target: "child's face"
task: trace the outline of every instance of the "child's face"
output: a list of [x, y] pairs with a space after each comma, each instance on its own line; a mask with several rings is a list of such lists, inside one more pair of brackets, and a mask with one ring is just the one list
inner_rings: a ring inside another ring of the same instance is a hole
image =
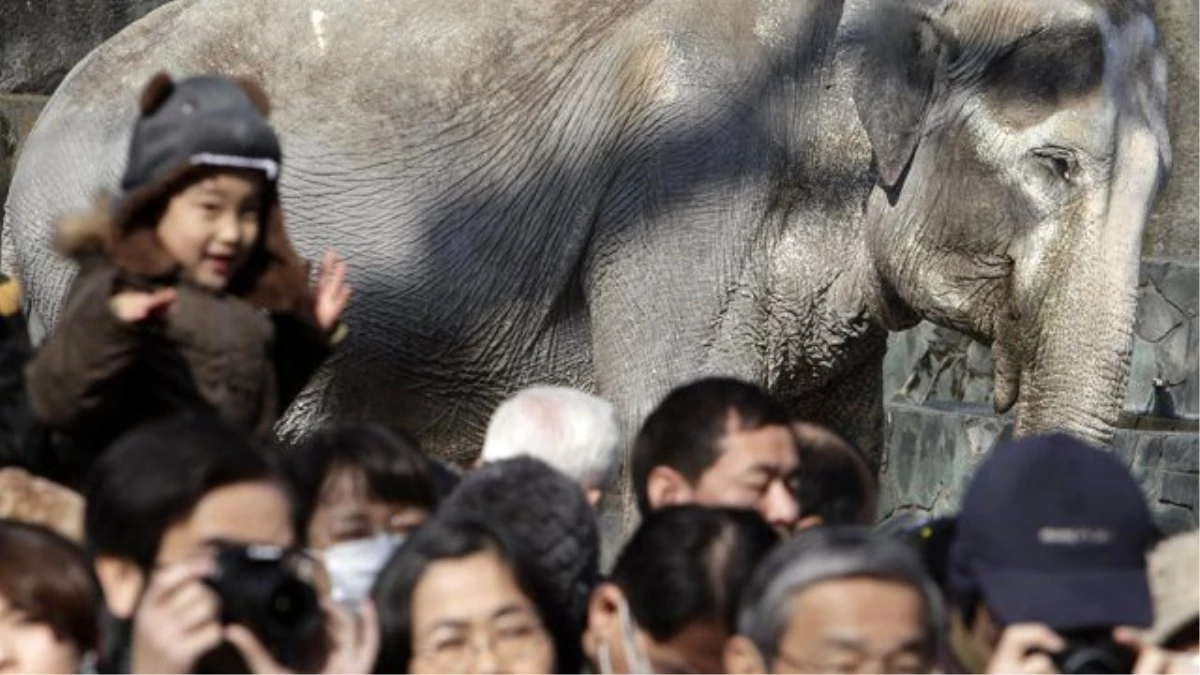
[[205, 173], [171, 197], [157, 227], [158, 236], [162, 244], [192, 282], [212, 290], [222, 290], [247, 257], [258, 235], [265, 179], [261, 173], [255, 171], [223, 169]]

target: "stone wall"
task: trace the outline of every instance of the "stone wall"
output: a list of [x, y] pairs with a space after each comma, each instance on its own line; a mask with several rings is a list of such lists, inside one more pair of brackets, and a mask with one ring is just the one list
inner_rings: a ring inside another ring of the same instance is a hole
[[[1197, 314], [1200, 271], [1196, 261], [1142, 260], [1130, 379], [1124, 408], [1129, 426], [1150, 423], [1146, 418], [1182, 419], [1193, 427], [1200, 416], [1200, 382], [1197, 377], [1200, 323]], [[916, 328], [890, 336], [888, 354], [884, 371], [885, 401], [918, 406], [930, 402], [955, 402], [991, 408], [992, 402], [992, 363], [989, 350], [959, 333], [924, 322]]]
[[1200, 156], [1198, 109], [1200, 102], [1198, 67], [1200, 60], [1197, 37], [1200, 32], [1198, 0], [1157, 0], [1156, 7], [1158, 21], [1168, 53], [1169, 111], [1168, 123], [1173, 153], [1172, 177], [1148, 226], [1144, 238], [1144, 256], [1197, 260], [1199, 232], [1197, 226], [1200, 203], [1196, 187], [1200, 174], [1198, 167]]
[[169, 0], [0, 0], [0, 206], [4, 203], [19, 151], [45, 101], [75, 64], [108, 38]]
[[[951, 330], [924, 323], [914, 329], [892, 335], [883, 375], [887, 408], [884, 453], [880, 477], [882, 515], [914, 510], [941, 514], [955, 510], [970, 473], [988, 451], [1011, 436], [1011, 419], [992, 413], [992, 363], [988, 349]], [[1197, 527], [1200, 453], [1198, 384], [1200, 266], [1194, 261], [1144, 260], [1141, 269], [1131, 371], [1121, 424], [1112, 447], [1131, 468], [1146, 493], [1160, 527], [1171, 532]]]
[[[880, 513], [885, 519], [899, 512], [918, 511], [939, 515], [952, 513], [957, 509], [969, 479], [988, 452], [1011, 437], [1011, 421], [983, 407], [957, 403], [935, 402], [920, 406], [892, 402], [887, 408], [885, 446], [880, 475]], [[1154, 518], [1163, 531], [1172, 533], [1197, 528], [1197, 486], [1200, 457], [1200, 439], [1195, 431], [1163, 431], [1119, 429], [1113, 442], [1113, 450], [1130, 468], [1146, 495]]]
[[73, 66], [106, 39], [168, 0], [0, 0], [0, 65], [0, 93], [49, 95]]
[[0, 206], [4, 203], [7, 197], [8, 189], [20, 150], [48, 97], [37, 95], [11, 94], [6, 95], [0, 94]]

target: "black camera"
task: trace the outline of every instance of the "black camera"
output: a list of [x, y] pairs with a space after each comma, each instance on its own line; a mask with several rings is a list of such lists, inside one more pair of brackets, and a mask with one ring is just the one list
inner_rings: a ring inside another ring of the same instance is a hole
[[1087, 673], [1098, 674], [1121, 673], [1132, 673], [1137, 656], [1128, 648], [1115, 643], [1107, 637], [1079, 638], [1065, 635], [1067, 643], [1065, 648], [1051, 657], [1060, 673], [1066, 674]]
[[253, 632], [281, 664], [294, 665], [300, 662], [322, 630], [322, 615], [315, 589], [298, 574], [295, 552], [279, 546], [225, 544], [219, 548], [216, 558], [216, 571], [207, 581], [221, 599], [223, 624], [242, 624]]

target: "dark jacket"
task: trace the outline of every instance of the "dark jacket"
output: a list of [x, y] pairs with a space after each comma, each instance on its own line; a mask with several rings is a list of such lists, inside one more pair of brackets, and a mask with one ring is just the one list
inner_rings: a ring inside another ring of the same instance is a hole
[[[83, 228], [76, 222], [64, 247], [80, 264], [80, 271], [68, 295], [59, 325], [29, 364], [26, 373], [31, 407], [37, 419], [72, 447], [70, 454], [87, 464], [120, 434], [144, 422], [196, 409], [212, 411], [250, 432], [266, 434], [330, 352], [331, 342], [312, 319], [306, 274], [272, 275], [274, 303], [262, 301], [251, 282], [248, 294], [215, 293], [177, 280], [171, 275], [151, 280], [114, 261], [130, 258], [146, 259], [146, 251], [112, 255], [112, 247], [156, 247], [156, 237], [123, 238], [108, 231], [103, 206]], [[110, 308], [110, 298], [122, 289], [146, 289], [171, 282], [178, 288], [178, 300], [168, 315], [134, 324], [120, 322]], [[290, 289], [280, 278], [292, 279]]]

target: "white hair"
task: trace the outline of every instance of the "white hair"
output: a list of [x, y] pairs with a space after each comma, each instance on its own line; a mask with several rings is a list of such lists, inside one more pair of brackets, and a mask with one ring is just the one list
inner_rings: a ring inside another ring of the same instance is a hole
[[577, 482], [585, 489], [603, 489], [615, 478], [619, 464], [620, 440], [615, 408], [608, 401], [574, 389], [562, 387], [540, 386], [524, 389], [502, 403], [494, 412], [489, 423], [481, 457], [482, 462], [491, 462], [526, 455], [540, 459]]

